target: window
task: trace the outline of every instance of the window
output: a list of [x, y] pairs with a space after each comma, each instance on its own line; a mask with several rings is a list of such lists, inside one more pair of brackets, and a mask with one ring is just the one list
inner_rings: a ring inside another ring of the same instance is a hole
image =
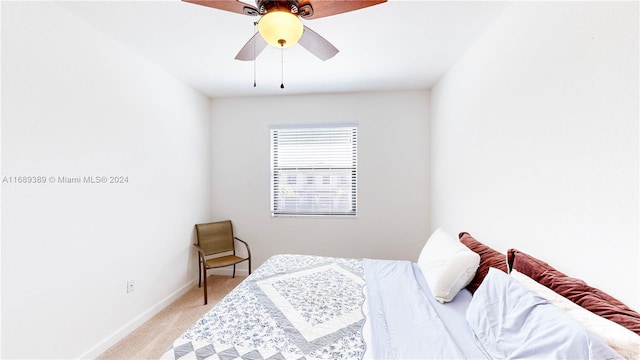
[[284, 215], [329, 215], [356, 216], [357, 152], [357, 126], [338, 125], [330, 127], [271, 128], [271, 208], [273, 216]]

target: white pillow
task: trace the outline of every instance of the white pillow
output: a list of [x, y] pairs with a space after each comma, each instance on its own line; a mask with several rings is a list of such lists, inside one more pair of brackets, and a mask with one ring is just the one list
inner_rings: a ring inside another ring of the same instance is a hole
[[436, 299], [439, 303], [450, 302], [455, 297], [460, 290], [470, 283], [475, 274], [480, 262], [480, 256], [461, 243], [458, 239], [445, 232], [442, 228], [438, 228], [430, 237], [424, 246], [418, 259], [418, 265], [420, 268], [429, 288]]
[[616, 323], [598, 315], [574, 303], [570, 300], [521, 273], [513, 269], [509, 275], [530, 290], [542, 297], [575, 319], [592, 332], [597, 335], [609, 346], [614, 350], [627, 359], [640, 359], [640, 336], [628, 329]]

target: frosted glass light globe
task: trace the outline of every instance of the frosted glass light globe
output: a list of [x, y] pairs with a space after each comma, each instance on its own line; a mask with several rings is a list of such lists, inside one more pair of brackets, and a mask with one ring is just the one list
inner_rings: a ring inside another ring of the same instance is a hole
[[289, 47], [295, 45], [301, 37], [304, 30], [301, 22], [297, 15], [295, 15], [287, 11], [281, 11], [277, 10], [266, 13], [259, 21], [258, 26], [258, 30], [263, 38], [271, 45], [277, 47]]

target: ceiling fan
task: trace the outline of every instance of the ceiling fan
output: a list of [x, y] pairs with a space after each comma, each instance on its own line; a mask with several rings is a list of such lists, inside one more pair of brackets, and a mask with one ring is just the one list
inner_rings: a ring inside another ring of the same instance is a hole
[[289, 47], [298, 43], [323, 61], [332, 58], [340, 51], [328, 41], [302, 23], [299, 18], [311, 20], [356, 10], [386, 2], [388, 0], [256, 0], [256, 6], [237, 0], [182, 0], [186, 2], [231, 12], [252, 16], [261, 16], [257, 23], [258, 31], [242, 48], [234, 59], [246, 61], [254, 60], [264, 50], [268, 44], [281, 48]]

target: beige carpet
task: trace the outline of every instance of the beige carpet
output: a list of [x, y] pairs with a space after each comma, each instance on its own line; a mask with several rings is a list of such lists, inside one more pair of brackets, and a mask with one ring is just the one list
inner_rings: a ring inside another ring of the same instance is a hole
[[196, 286], [148, 321], [142, 325], [118, 343], [100, 355], [97, 359], [102, 360], [115, 359], [119, 360], [128, 359], [159, 359], [173, 341], [185, 332], [190, 326], [245, 278], [240, 276], [233, 278], [229, 276], [209, 275], [208, 280], [208, 304], [204, 306], [203, 289]]

